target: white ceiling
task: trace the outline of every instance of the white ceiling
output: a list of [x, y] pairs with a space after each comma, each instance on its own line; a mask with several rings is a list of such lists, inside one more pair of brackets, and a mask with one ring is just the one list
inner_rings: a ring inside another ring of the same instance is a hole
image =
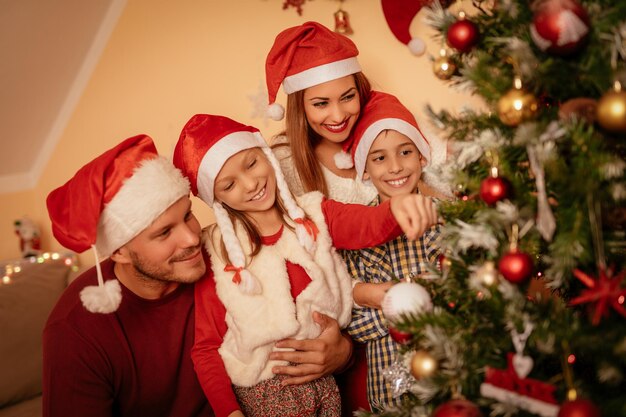
[[117, 20], [127, 0], [0, 0], [0, 193], [26, 190], [34, 187], [66, 125]]

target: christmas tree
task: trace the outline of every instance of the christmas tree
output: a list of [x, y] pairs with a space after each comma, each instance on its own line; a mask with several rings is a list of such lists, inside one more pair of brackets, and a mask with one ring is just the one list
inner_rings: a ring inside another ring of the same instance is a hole
[[550, 416], [569, 417], [626, 416], [626, 268], [625, 259], [626, 193], [624, 150], [626, 135], [626, 75], [626, 0], [497, 0], [490, 2], [475, 1], [465, 17], [433, 3], [428, 9], [428, 19], [444, 49], [432, 65], [441, 81], [483, 97], [487, 111], [465, 110], [458, 114], [428, 109], [433, 122], [450, 141], [451, 154], [445, 164], [430, 168], [425, 174], [447, 182], [456, 198], [440, 205], [440, 214], [445, 219], [443, 253], [439, 267], [410, 285], [426, 288], [430, 300], [414, 310], [404, 307], [411, 291], [389, 291], [384, 302], [401, 310], [398, 318], [389, 318], [391, 335], [401, 344], [400, 356], [384, 373], [397, 395], [404, 398], [403, 408], [385, 408], [383, 416]]

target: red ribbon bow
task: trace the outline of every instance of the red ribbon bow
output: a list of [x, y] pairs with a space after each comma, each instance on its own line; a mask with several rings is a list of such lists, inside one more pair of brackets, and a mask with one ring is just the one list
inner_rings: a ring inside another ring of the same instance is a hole
[[319, 230], [315, 223], [311, 220], [307, 218], [296, 218], [295, 222], [304, 226], [308, 234], [312, 236], [314, 241], [316, 241], [317, 235], [319, 232]]
[[235, 267], [235, 266], [231, 264], [227, 264], [224, 268], [225, 273], [226, 272], [235, 272], [235, 273], [233, 277], [232, 282], [236, 284], [240, 284], [241, 282], [241, 277], [240, 272], [245, 268], [241, 267]]

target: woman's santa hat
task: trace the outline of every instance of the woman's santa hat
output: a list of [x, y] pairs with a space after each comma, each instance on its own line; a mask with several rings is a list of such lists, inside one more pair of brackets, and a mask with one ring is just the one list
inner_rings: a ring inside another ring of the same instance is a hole
[[395, 96], [377, 91], [373, 91], [368, 102], [362, 111], [359, 121], [356, 125], [351, 146], [351, 152], [357, 175], [357, 179], [362, 180], [368, 153], [374, 141], [380, 133], [386, 130], [395, 130], [412, 140], [421, 154], [430, 162], [431, 156], [431, 151], [429, 143], [421, 131], [414, 116]]
[[85, 287], [79, 295], [83, 304], [90, 312], [107, 313], [115, 311], [121, 302], [121, 289], [117, 280], [109, 280], [104, 283], [97, 256], [107, 257], [134, 238], [179, 199], [189, 194], [189, 181], [165, 158], [159, 156], [151, 138], [145, 135], [139, 135], [128, 139], [101, 155], [81, 168], [67, 183], [51, 192], [46, 201], [54, 236], [65, 247], [79, 253], [91, 248], [95, 250], [98, 285]]
[[221, 203], [214, 200], [214, 181], [228, 159], [241, 151], [257, 147], [261, 148], [274, 169], [278, 191], [290, 217], [296, 224], [296, 234], [301, 244], [311, 253], [315, 247], [315, 226], [307, 219], [303, 210], [298, 206], [289, 190], [277, 160], [257, 128], [241, 124], [226, 117], [214, 115], [198, 114], [190, 119], [184, 127], [174, 150], [174, 164], [190, 179], [192, 192], [212, 207], [231, 263], [228, 270], [234, 272], [233, 282], [239, 285], [239, 289], [246, 294], [257, 294], [261, 292], [260, 282], [245, 268], [246, 262], [242, 247], [235, 233], [231, 219]]
[[282, 120], [284, 116], [284, 108], [276, 102], [276, 96], [282, 82], [284, 93], [289, 94], [349, 75], [361, 72], [361, 68], [357, 60], [358, 50], [355, 44], [347, 37], [332, 31], [317, 22], [307, 22], [301, 25], [289, 28], [278, 34], [266, 60], [266, 79], [269, 102], [268, 116], [274, 120]]
[[424, 41], [420, 38], [411, 36], [410, 29], [411, 24], [418, 12], [425, 6], [431, 3], [433, 0], [382, 0], [382, 7], [385, 18], [390, 29], [396, 38], [401, 42], [405, 44], [414, 55], [419, 56], [423, 55], [426, 49]]

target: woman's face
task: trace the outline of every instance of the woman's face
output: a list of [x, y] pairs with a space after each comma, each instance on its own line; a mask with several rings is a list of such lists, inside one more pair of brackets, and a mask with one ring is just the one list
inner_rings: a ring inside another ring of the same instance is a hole
[[306, 89], [303, 96], [305, 114], [310, 127], [324, 139], [336, 143], [340, 143], [347, 139], [355, 124], [360, 113], [360, 97], [353, 76], [349, 75], [342, 78], [326, 82]]

